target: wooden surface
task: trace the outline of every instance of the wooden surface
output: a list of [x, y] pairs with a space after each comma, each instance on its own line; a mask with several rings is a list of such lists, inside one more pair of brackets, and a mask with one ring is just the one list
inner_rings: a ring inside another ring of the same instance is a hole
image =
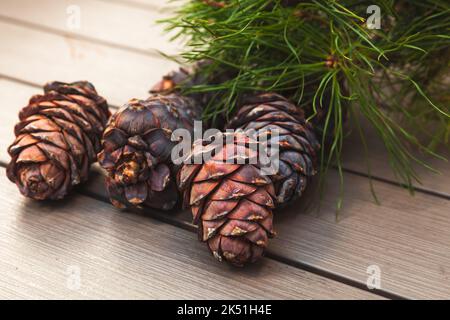
[[[213, 260], [203, 245], [197, 242], [188, 212], [168, 214], [146, 210], [145, 214], [120, 212], [108, 204], [99, 168], [94, 168], [91, 181], [78, 189], [70, 199], [57, 203], [37, 203], [23, 199], [1, 170], [2, 204], [0, 233], [0, 296], [6, 298], [234, 298], [448, 298], [450, 294], [450, 191], [448, 181], [450, 169], [448, 163], [433, 160], [433, 165], [441, 171], [440, 176], [421, 170], [423, 183], [413, 197], [397, 185], [378, 141], [373, 136], [371, 142], [373, 182], [382, 205], [375, 204], [369, 190], [369, 181], [365, 176], [362, 147], [350, 140], [345, 149], [345, 192], [344, 207], [336, 221], [335, 205], [339, 190], [339, 182], [336, 172], [331, 173], [320, 211], [316, 210], [317, 202], [307, 203], [303, 200], [287, 209], [276, 213], [275, 224], [279, 236], [271, 242], [267, 256], [260, 265], [243, 270], [236, 270]], [[4, 168], [8, 160], [6, 149], [13, 137], [12, 130], [19, 110], [32, 94], [41, 92], [39, 86], [50, 80], [72, 81], [83, 79], [91, 80], [112, 105], [117, 106], [134, 97], [146, 98], [148, 87], [175, 65], [156, 55], [156, 50], [176, 52], [178, 45], [169, 44], [153, 21], [168, 14], [163, 1], [127, 0], [104, 1], [2, 0], [0, 4], [0, 95], [2, 102], [0, 113], [0, 162]], [[67, 4], [80, 5], [82, 21], [80, 30], [71, 30], [65, 26]], [[366, 286], [368, 266], [379, 266], [381, 273], [381, 289], [371, 291]], [[77, 290], [68, 290], [66, 268], [77, 265], [81, 271], [81, 287]]]
[[[2, 209], [0, 213], [0, 244], [2, 248], [0, 263], [0, 298], [116, 298], [120, 299], [143, 298], [159, 299], [164, 298], [212, 299], [221, 298], [240, 299], [244, 298], [297, 299], [331, 298], [350, 299], [378, 299], [378, 296], [270, 259], [264, 259], [261, 264], [238, 270], [214, 261], [193, 233], [140, 215], [121, 213], [111, 209], [111, 205], [80, 195], [76, 195], [56, 204], [31, 201], [19, 196], [15, 187], [8, 182], [3, 168], [0, 175]], [[79, 270], [80, 280], [79, 288], [71, 282], [69, 274], [75, 268]]]

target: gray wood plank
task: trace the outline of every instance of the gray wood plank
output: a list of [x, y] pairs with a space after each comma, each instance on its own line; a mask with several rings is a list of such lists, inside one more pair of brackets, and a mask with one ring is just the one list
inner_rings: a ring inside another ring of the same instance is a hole
[[131, 98], [147, 98], [148, 90], [162, 75], [175, 67], [174, 63], [164, 59], [158, 59], [154, 57], [140, 54], [121, 49], [113, 48], [67, 37], [35, 30], [29, 28], [0, 21], [0, 27], [2, 39], [0, 43], [0, 74], [35, 83], [43, 83], [53, 80], [65, 81], [88, 80], [95, 85], [99, 93], [107, 98], [108, 102], [121, 106]]
[[295, 260], [346, 276], [359, 282], [365, 283], [367, 279], [367, 267], [375, 265], [381, 269], [381, 288], [405, 297], [426, 299], [431, 298], [447, 298], [450, 294], [450, 283], [449, 279], [450, 253], [448, 245], [450, 241], [450, 201], [418, 192], [415, 197], [411, 197], [403, 190], [390, 184], [375, 182], [375, 187], [382, 202], [378, 205], [374, 203], [369, 188], [367, 179], [351, 174], [345, 174], [344, 205], [336, 220], [335, 206], [339, 193], [339, 179], [337, 173], [333, 171], [328, 178], [320, 210], [316, 211], [317, 203], [308, 207], [307, 198], [285, 211], [280, 212], [276, 221], [277, 230], [280, 236], [272, 242], [271, 251], [278, 252]]
[[280, 299], [378, 299], [378, 296], [266, 258], [258, 265], [243, 269], [237, 269], [215, 262], [196, 239], [195, 234], [166, 224], [162, 224], [147, 217], [113, 211], [109, 205], [80, 195], [58, 202], [39, 202], [25, 199], [18, 194], [15, 186], [7, 181], [4, 169], [0, 169], [1, 202], [0, 221], [0, 298], [16, 298], [34, 299], [49, 298], [78, 299], [82, 298], [133, 299], [174, 299], [178, 298], [199, 299], [259, 299], [263, 298]]
[[[329, 178], [325, 196], [318, 213], [315, 209], [317, 201], [308, 206], [308, 199], [312, 199], [314, 195], [308, 193], [303, 200], [286, 209], [276, 213], [275, 226], [279, 235], [271, 241], [269, 253], [302, 264], [356, 281], [363, 285], [367, 282], [367, 268], [372, 265], [377, 265], [381, 268], [382, 276], [381, 288], [387, 292], [410, 298], [446, 298], [450, 293], [450, 283], [449, 279], [450, 251], [447, 246], [450, 241], [450, 218], [449, 214], [450, 201], [420, 193], [413, 197], [400, 188], [389, 184], [376, 182], [375, 186], [382, 201], [380, 207], [374, 203], [368, 188], [368, 179], [350, 174], [344, 175], [346, 180], [344, 207], [340, 213], [339, 220], [335, 219], [335, 205], [339, 190], [338, 178], [334, 172]], [[0, 128], [12, 128], [12, 122], [15, 115], [13, 111], [27, 100], [27, 94], [36, 90], [4, 79], [0, 84], [0, 96], [4, 97], [3, 102], [9, 106], [8, 112], [1, 112], [0, 121]], [[94, 171], [91, 181], [80, 188], [80, 192], [94, 195], [98, 197], [107, 198], [99, 171]], [[189, 212], [182, 211], [171, 215], [167, 218], [187, 223], [191, 220]], [[4, 141], [8, 131], [3, 130], [0, 140], [1, 147], [10, 143]], [[0, 160], [7, 162], [8, 158], [3, 147], [0, 153]], [[149, 216], [155, 213], [146, 211]]]
[[[417, 158], [431, 166], [437, 173], [432, 171], [417, 163], [413, 163], [413, 167], [418, 175], [420, 182], [414, 181], [415, 188], [440, 195], [450, 199], [450, 185], [449, 181], [450, 173], [450, 163], [435, 157], [415, 152], [414, 154]], [[374, 177], [378, 177], [386, 180], [399, 183], [403, 183], [394, 173], [390, 166], [388, 154], [381, 140], [370, 125], [365, 122], [364, 130], [369, 147], [369, 155], [367, 158], [370, 164], [371, 173]], [[362, 143], [359, 136], [354, 131], [344, 143], [343, 164], [345, 168], [356, 172], [367, 173], [367, 164]], [[450, 149], [441, 146], [436, 152], [440, 155], [450, 159]]]
[[[178, 52], [180, 48], [178, 44], [169, 41], [170, 36], [164, 33], [164, 26], [155, 22], [169, 15], [167, 9], [162, 13], [155, 10], [151, 10], [125, 5], [121, 3], [86, 0], [42, 0], [38, 2], [31, 0], [2, 0], [0, 4], [0, 17], [8, 20], [33, 26], [47, 28], [51, 31], [84, 38], [96, 40], [116, 46], [123, 46], [143, 52], [158, 55], [160, 51], [171, 54]], [[73, 10], [79, 10], [79, 26], [75, 25], [77, 12]]]

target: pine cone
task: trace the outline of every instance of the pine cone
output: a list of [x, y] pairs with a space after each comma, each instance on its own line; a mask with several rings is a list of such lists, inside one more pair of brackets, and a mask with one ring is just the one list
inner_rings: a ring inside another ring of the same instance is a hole
[[113, 205], [120, 208], [128, 207], [145, 206], [160, 209], [169, 210], [174, 207], [178, 199], [178, 195], [175, 183], [175, 175], [177, 168], [171, 163], [171, 152], [176, 143], [170, 140], [173, 131], [179, 128], [184, 128], [193, 131], [194, 120], [200, 118], [200, 110], [193, 100], [176, 94], [168, 95], [155, 95], [145, 100], [132, 99], [115, 114], [111, 118], [104, 133], [102, 142], [103, 148], [99, 155], [99, 163], [108, 173], [106, 184]]
[[[275, 187], [277, 202], [280, 205], [286, 204], [301, 196], [307, 185], [309, 178], [316, 173], [317, 153], [320, 147], [314, 133], [311, 125], [306, 122], [302, 111], [283, 97], [277, 94], [269, 93], [265, 93], [248, 98], [246, 104], [240, 108], [236, 115], [228, 124], [228, 128], [248, 130], [253, 129], [260, 133], [277, 131], [279, 135], [278, 139], [279, 147], [279, 172], [271, 177]], [[278, 141], [271, 141], [272, 144]]]
[[192, 86], [193, 84], [197, 82], [195, 78], [195, 72], [193, 68], [180, 67], [178, 70], [174, 70], [163, 76], [161, 80], [152, 87], [149, 92], [151, 94], [163, 94], [172, 93], [176, 91], [180, 85]]
[[[250, 162], [258, 155], [249, 146], [251, 141], [241, 133], [234, 133], [230, 143], [224, 142], [222, 149], [217, 150], [215, 156], [201, 164], [187, 164], [183, 165], [177, 176], [178, 187], [182, 191], [185, 207], [191, 207], [194, 223], [198, 225], [199, 239], [207, 244], [214, 256], [220, 261], [225, 260], [237, 266], [241, 266], [249, 262], [253, 262], [261, 257], [268, 243], [268, 238], [274, 235], [272, 224], [272, 208], [274, 208], [274, 188], [270, 178], [262, 175], [258, 167]], [[208, 152], [208, 147], [201, 148], [201, 141], [194, 144], [191, 158]], [[242, 164], [223, 163], [228, 159], [245, 159], [246, 162], [233, 162]]]
[[20, 121], [15, 127], [16, 139], [8, 150], [12, 159], [7, 168], [8, 179], [16, 183], [23, 195], [37, 200], [52, 199], [60, 199], [67, 195], [73, 186], [87, 180], [90, 164], [96, 161], [96, 154], [100, 148], [100, 136], [110, 115], [106, 100], [98, 95], [93, 85], [85, 81], [80, 81], [72, 83], [52, 82], [44, 85], [44, 95], [36, 95], [31, 98], [28, 105], [21, 110], [19, 114]]

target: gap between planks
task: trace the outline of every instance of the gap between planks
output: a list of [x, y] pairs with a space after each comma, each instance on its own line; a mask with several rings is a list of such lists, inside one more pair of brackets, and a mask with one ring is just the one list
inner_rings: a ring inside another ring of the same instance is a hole
[[[39, 0], [39, 8], [36, 8], [36, 2], [32, 0], [3, 0], [0, 4], [0, 16], [7, 22], [34, 28], [43, 31], [96, 43], [98, 42], [106, 46], [127, 50], [145, 55], [160, 57], [159, 51], [171, 54], [176, 54], [182, 49], [181, 41], [169, 41], [174, 32], [164, 32], [165, 25], [156, 23], [171, 14], [172, 10], [165, 10], [161, 12], [153, 10], [144, 10], [137, 8], [131, 8], [120, 3], [88, 0], [78, 0], [74, 3], [69, 0]], [[78, 8], [78, 12], [67, 11], [74, 6]], [[77, 21], [79, 25], [72, 25]], [[102, 12], [100, 18], [98, 12]], [[79, 18], [72, 21], [71, 18]]]

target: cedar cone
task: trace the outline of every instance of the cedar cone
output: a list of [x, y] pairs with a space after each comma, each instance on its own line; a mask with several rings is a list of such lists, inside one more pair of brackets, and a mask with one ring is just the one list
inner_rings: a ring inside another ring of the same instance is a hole
[[303, 111], [278, 94], [270, 93], [265, 93], [248, 98], [246, 103], [237, 113], [227, 126], [229, 128], [247, 130], [252, 129], [256, 130], [258, 134], [272, 132], [276, 130], [279, 136], [277, 141], [268, 141], [272, 143], [279, 142], [279, 169], [277, 174], [271, 176], [275, 188], [277, 201], [278, 205], [283, 205], [292, 201], [301, 196], [307, 185], [309, 178], [316, 173], [317, 153], [320, 147], [311, 125], [305, 122]]
[[36, 95], [31, 98], [28, 105], [21, 110], [19, 114], [20, 121], [15, 127], [16, 139], [7, 150], [12, 158], [7, 168], [7, 176], [11, 181], [16, 183], [23, 195], [37, 200], [52, 199], [60, 199], [67, 195], [73, 186], [87, 180], [90, 164], [96, 161], [96, 154], [100, 148], [100, 137], [110, 115], [106, 100], [98, 95], [93, 85], [85, 80], [71, 83], [53, 82], [44, 85], [44, 95]]
[[145, 100], [132, 99], [115, 114], [111, 118], [104, 133], [102, 143], [104, 148], [99, 154], [99, 163], [108, 173], [106, 184], [112, 204], [118, 208], [147, 206], [158, 209], [170, 210], [175, 206], [178, 196], [175, 181], [176, 168], [171, 161], [171, 152], [176, 143], [170, 140], [173, 131], [179, 128], [184, 128], [193, 131], [194, 120], [200, 118], [200, 110], [192, 99], [175, 94], [155, 95]]
[[[274, 187], [269, 177], [262, 175], [257, 165], [251, 164], [250, 159], [255, 159], [257, 152], [250, 148], [250, 140], [243, 133], [232, 133], [232, 142], [223, 141], [223, 145], [211, 159], [205, 161], [201, 164], [184, 164], [180, 170], [177, 177], [178, 188], [182, 191], [185, 207], [191, 207], [194, 222], [198, 227], [199, 239], [207, 244], [214, 257], [220, 261], [224, 259], [234, 265], [241, 266], [249, 262], [253, 262], [261, 257], [268, 243], [268, 238], [274, 235], [272, 224], [272, 210], [274, 206]], [[201, 141], [196, 141], [190, 156], [194, 157], [208, 152], [207, 146], [202, 148]], [[225, 163], [226, 159], [245, 159], [241, 162]]]

